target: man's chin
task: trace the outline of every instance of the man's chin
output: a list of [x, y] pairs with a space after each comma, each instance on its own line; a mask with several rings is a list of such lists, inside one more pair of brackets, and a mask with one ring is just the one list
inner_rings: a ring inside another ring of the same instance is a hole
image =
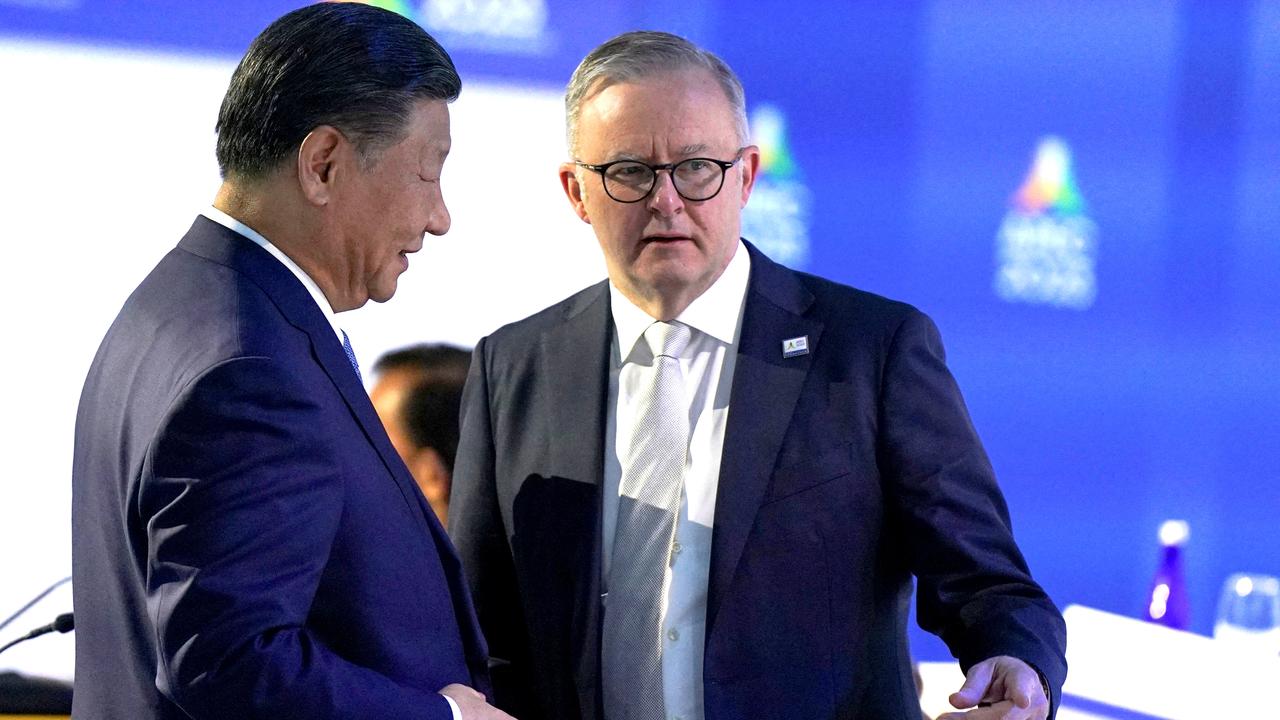
[[660, 273], [654, 273], [643, 278], [641, 287], [647, 288], [649, 296], [664, 298], [668, 301], [673, 301], [683, 305], [701, 295], [711, 285], [711, 280], [708, 274], [695, 272], [690, 267], [682, 267], [675, 271]]
[[682, 292], [691, 286], [697, 284], [698, 274], [688, 267], [683, 265], [675, 265], [664, 267], [649, 267], [646, 272], [635, 275], [636, 285], [649, 288], [659, 293], [665, 294]]
[[641, 264], [633, 276], [642, 284], [664, 293], [682, 294], [691, 290], [700, 295], [723, 270], [716, 271], [702, 254], [681, 253], [662, 258], [648, 258], [649, 262]]
[[367, 299], [379, 304], [388, 302], [395, 294], [398, 288], [397, 284], [393, 284], [388, 288], [370, 288]]

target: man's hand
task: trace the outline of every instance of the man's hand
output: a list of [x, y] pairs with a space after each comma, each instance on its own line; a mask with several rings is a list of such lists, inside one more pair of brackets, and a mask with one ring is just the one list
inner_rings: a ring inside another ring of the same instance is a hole
[[488, 704], [483, 694], [467, 686], [455, 683], [447, 686], [438, 691], [456, 702], [460, 710], [462, 720], [515, 720], [511, 716]]
[[998, 656], [983, 661], [971, 667], [960, 690], [950, 696], [949, 701], [955, 707], [962, 710], [977, 707], [969, 712], [946, 713], [936, 720], [1046, 720], [1050, 707], [1037, 671], [1016, 657]]

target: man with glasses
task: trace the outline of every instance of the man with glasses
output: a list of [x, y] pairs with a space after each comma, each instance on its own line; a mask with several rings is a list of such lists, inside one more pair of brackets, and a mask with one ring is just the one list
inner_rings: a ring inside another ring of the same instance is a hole
[[914, 308], [780, 267], [739, 237], [740, 217], [759, 167], [760, 150], [749, 144], [742, 87], [732, 71], [713, 54], [666, 33], [630, 32], [608, 41], [585, 58], [569, 82], [566, 104], [570, 161], [561, 166], [560, 179], [573, 210], [596, 231], [609, 279], [483, 340], [475, 351], [463, 405], [463, 428], [454, 477], [453, 533], [467, 568], [491, 654], [498, 703], [523, 719], [919, 718], [904, 630], [913, 575], [919, 580], [919, 621], [946, 641], [968, 675], [953, 702], [976, 718], [1045, 718], [1065, 676], [1063, 620], [1032, 578], [1011, 536], [1006, 507], [944, 360], [934, 324]]

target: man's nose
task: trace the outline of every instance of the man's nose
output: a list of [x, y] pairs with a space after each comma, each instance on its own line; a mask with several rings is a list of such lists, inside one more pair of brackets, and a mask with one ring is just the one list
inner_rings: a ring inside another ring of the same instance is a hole
[[683, 207], [684, 201], [675, 188], [673, 175], [670, 170], [663, 171], [659, 170], [656, 174], [654, 187], [649, 198], [648, 205], [651, 210], [661, 215], [671, 215], [680, 212]]
[[446, 234], [451, 226], [451, 217], [442, 195], [438, 195], [429, 201], [430, 211], [426, 228], [427, 232], [433, 235], [438, 236]]

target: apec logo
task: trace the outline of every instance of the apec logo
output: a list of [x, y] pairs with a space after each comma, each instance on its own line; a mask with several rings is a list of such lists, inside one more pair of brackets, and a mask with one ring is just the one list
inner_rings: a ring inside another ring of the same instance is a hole
[[545, 0], [428, 0], [422, 3], [421, 14], [423, 25], [431, 30], [470, 35], [476, 35], [507, 40], [536, 41], [546, 30], [548, 13]]
[[398, 13], [416, 22], [452, 46], [468, 47], [497, 53], [526, 55], [544, 53], [549, 46], [548, 25], [548, 12], [546, 0], [425, 0], [415, 3], [408, 0], [361, 0], [366, 4], [381, 7]]
[[802, 174], [791, 153], [788, 143], [785, 118], [779, 109], [771, 105], [761, 105], [752, 112], [749, 120], [753, 143], [761, 149], [761, 164], [749, 201], [742, 214], [741, 233], [774, 261], [801, 270], [808, 261], [810, 252], [811, 191], [803, 182]]
[[1047, 305], [1084, 311], [1093, 304], [1098, 292], [1096, 278], [1097, 227], [1086, 214], [1084, 203], [1075, 181], [1070, 150], [1062, 139], [1050, 135], [1039, 142], [1030, 173], [1012, 199], [996, 238], [996, 271], [993, 290], [1004, 301]]

